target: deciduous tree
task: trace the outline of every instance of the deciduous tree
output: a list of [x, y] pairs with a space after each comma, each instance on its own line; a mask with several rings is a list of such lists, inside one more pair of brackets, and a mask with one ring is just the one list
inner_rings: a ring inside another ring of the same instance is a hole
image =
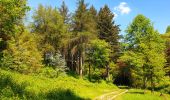
[[[163, 76], [164, 78], [164, 67], [165, 61], [166, 61], [164, 52], [165, 48], [164, 42], [161, 38], [159, 33], [156, 31], [155, 31], [150, 19], [149, 19], [142, 15], [137, 15], [134, 19], [133, 21], [128, 27], [126, 31], [127, 33], [125, 40], [127, 44], [126, 49], [126, 50], [133, 52], [135, 55], [131, 55], [127, 54], [130, 56], [133, 58], [131, 62], [134, 62], [135, 65], [132, 66], [139, 67], [141, 68], [139, 68], [143, 78], [143, 87], [146, 88], [147, 82], [150, 81], [151, 85], [151, 87], [153, 90], [156, 84], [156, 83], [160, 81]], [[136, 54], [138, 58], [139, 56], [141, 60], [135, 58], [136, 56], [135, 57]], [[127, 53], [125, 53], [126, 56]], [[127, 60], [128, 62], [128, 59]]]

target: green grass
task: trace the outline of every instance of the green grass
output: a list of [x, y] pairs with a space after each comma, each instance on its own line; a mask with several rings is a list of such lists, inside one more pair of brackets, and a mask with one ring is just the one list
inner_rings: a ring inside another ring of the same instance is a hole
[[130, 89], [128, 92], [116, 98], [116, 100], [169, 100], [170, 96], [166, 94], [162, 94], [164, 95], [160, 96], [160, 93], [158, 92], [151, 93], [150, 91], [146, 91], [144, 95], [144, 90], [138, 89]]
[[59, 100], [77, 100], [92, 99], [104, 93], [110, 92], [114, 90], [114, 89], [118, 89], [117, 87], [112, 84], [106, 84], [105, 82], [99, 83], [92, 83], [86, 80], [81, 79], [77, 79], [71, 76], [61, 76], [57, 78], [49, 78], [41, 76], [25, 75], [13, 72], [8, 71], [0, 70], [0, 99], [12, 100], [15, 99], [15, 100], [19, 99], [23, 99], [27, 100], [29, 97], [29, 100], [44, 100], [42, 99], [50, 100], [54, 99]]

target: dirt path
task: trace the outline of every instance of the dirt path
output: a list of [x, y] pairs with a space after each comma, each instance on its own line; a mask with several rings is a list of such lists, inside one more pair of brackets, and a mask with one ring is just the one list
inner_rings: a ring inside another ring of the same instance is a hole
[[129, 90], [126, 90], [118, 94], [113, 96], [114, 97], [112, 97], [107, 100], [112, 100], [116, 98], [118, 96], [123, 94], [127, 92]]
[[92, 100], [112, 100], [116, 98], [118, 96], [123, 94], [127, 92], [129, 90], [120, 90], [122, 89], [115, 91], [101, 95], [102, 96], [97, 97], [94, 99]]

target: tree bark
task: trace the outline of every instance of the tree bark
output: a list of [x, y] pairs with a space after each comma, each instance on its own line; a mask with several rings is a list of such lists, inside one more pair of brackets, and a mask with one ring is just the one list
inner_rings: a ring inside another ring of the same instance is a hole
[[91, 67], [89, 63], [89, 80], [91, 83]]
[[109, 77], [109, 65], [107, 63], [106, 68], [106, 77], [110, 78]]
[[82, 77], [83, 70], [82, 67], [82, 62], [83, 64], [82, 59], [82, 55], [78, 58], [80, 59], [79, 64], [80, 62], [79, 67], [79, 72], [81, 79]]
[[153, 76], [153, 72], [151, 72], [151, 92], [154, 93], [154, 87]]

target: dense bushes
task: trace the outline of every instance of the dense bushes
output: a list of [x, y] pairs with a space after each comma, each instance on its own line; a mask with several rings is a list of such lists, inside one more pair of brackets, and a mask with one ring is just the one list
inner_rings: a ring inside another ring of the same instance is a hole
[[157, 83], [155, 90], [161, 92], [162, 93], [166, 93], [170, 94], [170, 79], [167, 75], [167, 77], [165, 77], [162, 79], [162, 83], [161, 81], [159, 85]]
[[42, 68], [39, 72], [38, 75], [40, 76], [44, 76], [50, 78], [55, 78], [59, 77], [59, 75], [63, 76], [66, 75], [65, 70], [64, 72], [62, 68], [62, 70], [59, 68], [54, 69], [50, 67], [44, 67], [46, 68]]

